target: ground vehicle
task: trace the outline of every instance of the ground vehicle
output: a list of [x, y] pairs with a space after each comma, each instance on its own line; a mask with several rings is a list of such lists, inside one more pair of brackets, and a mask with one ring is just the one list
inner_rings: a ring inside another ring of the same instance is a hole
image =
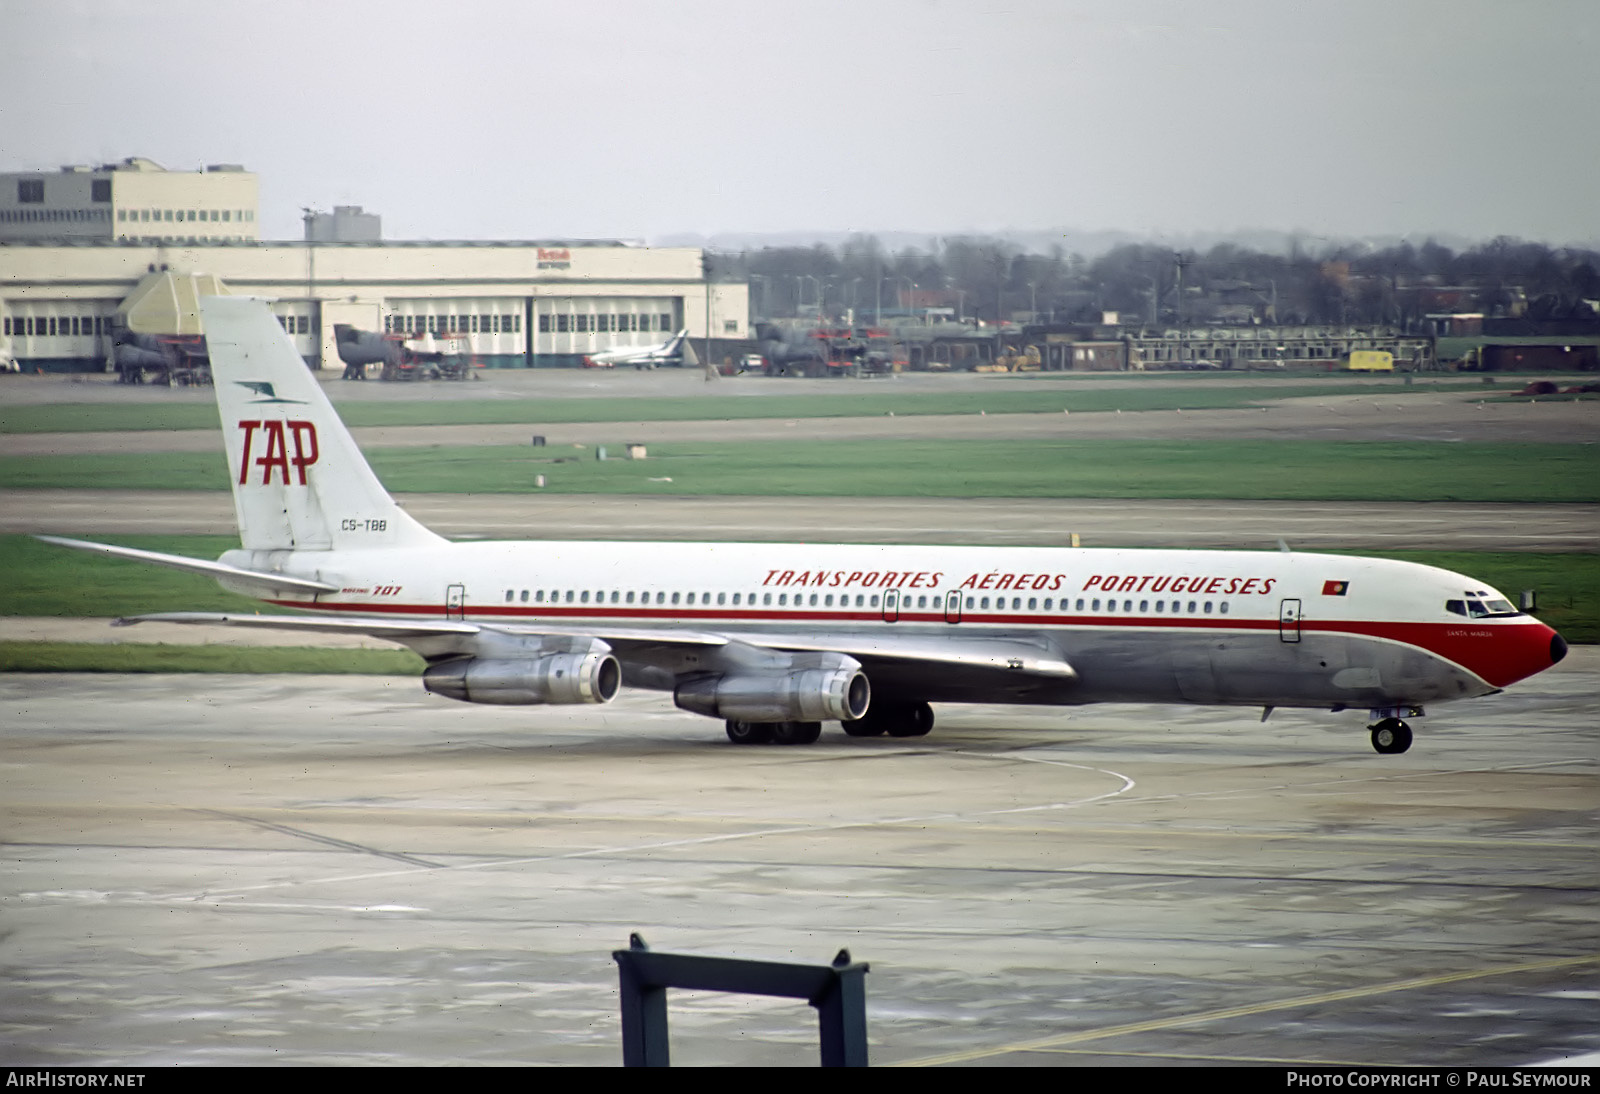
[[470, 376], [473, 363], [470, 346], [465, 335], [439, 335], [440, 351], [417, 350], [405, 344], [407, 339], [421, 336], [396, 333], [386, 334], [363, 331], [345, 324], [335, 324], [335, 341], [340, 358], [345, 364], [343, 380], [366, 380], [366, 365], [382, 364], [380, 379], [387, 381], [406, 381], [420, 379], [464, 380]]
[[1354, 350], [1346, 354], [1343, 361], [1344, 368], [1349, 371], [1378, 372], [1391, 372], [1395, 369], [1393, 354], [1387, 351], [1369, 350]]

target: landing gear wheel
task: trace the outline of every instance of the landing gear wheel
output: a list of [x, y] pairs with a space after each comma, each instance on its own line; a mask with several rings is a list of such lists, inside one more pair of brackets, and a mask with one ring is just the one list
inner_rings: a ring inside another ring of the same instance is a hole
[[773, 738], [773, 726], [769, 724], [729, 720], [725, 724], [725, 729], [728, 739], [735, 744], [747, 745], [769, 743]]
[[771, 739], [774, 743], [782, 745], [793, 745], [812, 744], [820, 738], [822, 726], [820, 722], [782, 722], [771, 725]]
[[1386, 718], [1370, 727], [1372, 745], [1379, 754], [1397, 754], [1406, 752], [1412, 744], [1413, 736], [1412, 730], [1406, 722], [1397, 718]]
[[853, 737], [864, 738], [882, 735], [885, 731], [885, 727], [882, 721], [872, 718], [869, 711], [868, 717], [860, 720], [845, 720], [841, 722], [841, 727], [846, 734]]
[[893, 737], [902, 738], [926, 736], [931, 730], [934, 723], [934, 715], [928, 703], [922, 702], [895, 709], [886, 720], [887, 733]]

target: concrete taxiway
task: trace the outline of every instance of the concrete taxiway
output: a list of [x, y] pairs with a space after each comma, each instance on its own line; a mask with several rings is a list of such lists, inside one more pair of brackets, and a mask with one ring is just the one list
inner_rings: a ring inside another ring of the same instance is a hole
[[[1500, 695], [1431, 711], [1407, 755], [1373, 754], [1358, 715], [1175, 708], [941, 708], [935, 733], [921, 741], [849, 740], [832, 727], [817, 746], [733, 747], [714, 724], [635, 692], [602, 709], [468, 707], [424, 695], [414, 679], [308, 677], [0, 676], [0, 858], [4, 858], [0, 1058], [9, 1065], [619, 1063], [616, 971], [609, 954], [639, 930], [656, 948], [826, 963], [841, 946], [866, 963], [873, 1063], [1077, 1064], [1082, 1063], [1527, 1064], [1600, 1051], [1594, 1001], [1600, 996], [1600, 729], [1593, 714], [1600, 654], [1581, 648], [1559, 666]], [[673, 993], [675, 1063], [814, 1063], [813, 1012], [798, 1003]]]

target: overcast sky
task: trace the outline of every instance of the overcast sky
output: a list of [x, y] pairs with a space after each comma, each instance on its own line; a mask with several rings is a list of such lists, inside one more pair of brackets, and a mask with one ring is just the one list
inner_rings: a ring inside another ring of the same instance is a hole
[[1266, 228], [1334, 237], [1444, 233], [1476, 239], [1508, 234], [1555, 243], [1600, 241], [1600, 0], [802, 0], [450, 0], [0, 0], [0, 170], [44, 169], [144, 155], [174, 170], [235, 161], [260, 174], [263, 235], [299, 239], [301, 207], [358, 204], [383, 215], [386, 238], [658, 238], [685, 233], [869, 230], [1119, 229], [1152, 234]]

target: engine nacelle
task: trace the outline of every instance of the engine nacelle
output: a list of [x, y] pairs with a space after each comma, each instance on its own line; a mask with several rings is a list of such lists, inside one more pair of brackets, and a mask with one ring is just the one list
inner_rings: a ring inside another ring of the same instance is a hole
[[782, 674], [707, 675], [680, 682], [674, 692], [674, 702], [682, 709], [715, 718], [758, 723], [859, 720], [866, 712], [871, 695], [867, 677], [856, 667], [806, 668]]
[[428, 691], [464, 702], [509, 705], [604, 703], [614, 698], [621, 683], [621, 669], [616, 659], [603, 649], [580, 652], [551, 654], [527, 659], [489, 658], [459, 658], [430, 665], [424, 673], [423, 684]]

